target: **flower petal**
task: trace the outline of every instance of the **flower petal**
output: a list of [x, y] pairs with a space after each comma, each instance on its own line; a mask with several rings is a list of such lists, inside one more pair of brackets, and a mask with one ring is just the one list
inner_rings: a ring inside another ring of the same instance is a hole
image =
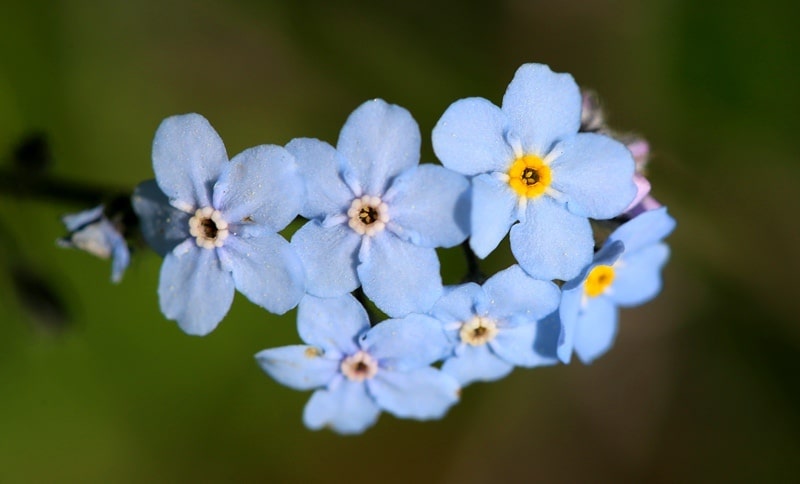
[[303, 419], [306, 426], [314, 431], [326, 427], [342, 434], [354, 434], [361, 433], [376, 422], [380, 412], [380, 408], [367, 393], [366, 387], [363, 383], [344, 380], [334, 389], [330, 390], [323, 389], [315, 391], [304, 408]]
[[570, 363], [575, 343], [575, 336], [582, 304], [583, 292], [582, 285], [572, 290], [563, 290], [558, 315], [561, 325], [561, 330], [558, 342], [557, 354], [560, 360], [566, 364]]
[[442, 371], [456, 379], [461, 385], [465, 386], [477, 381], [495, 381], [508, 375], [513, 370], [513, 365], [505, 361], [492, 352], [488, 345], [475, 346], [465, 345], [459, 351], [458, 355], [447, 359], [442, 366]]
[[570, 74], [562, 73], [553, 73], [547, 65], [539, 64], [525, 64], [518, 69], [503, 98], [502, 109], [509, 117], [512, 128], [522, 139], [524, 151], [541, 156], [547, 153], [556, 141], [570, 137], [579, 131], [582, 101], [578, 86]]
[[492, 305], [491, 314], [498, 317], [523, 316], [529, 321], [535, 321], [549, 314], [557, 308], [560, 300], [560, 292], [558, 288], [553, 282], [534, 279], [527, 275], [517, 264], [497, 273], [486, 281], [483, 286]]
[[538, 321], [537, 325], [536, 336], [534, 342], [534, 351], [544, 358], [555, 360], [560, 359], [557, 352], [559, 345], [559, 341], [561, 334], [561, 323], [558, 309], [549, 315]]
[[451, 346], [439, 321], [431, 317], [420, 314], [412, 314], [404, 318], [386, 320], [378, 324], [362, 335], [359, 340], [359, 346], [365, 351], [379, 360], [381, 368], [404, 371], [429, 365], [449, 353]]
[[295, 307], [305, 293], [305, 276], [303, 266], [294, 249], [281, 235], [266, 230], [256, 236], [233, 236], [226, 239], [225, 245], [218, 250], [229, 260], [236, 288], [252, 302], [261, 306], [274, 314], [282, 314]]
[[300, 213], [308, 219], [322, 219], [331, 214], [345, 213], [354, 197], [352, 192], [340, 176], [336, 150], [330, 144], [316, 139], [304, 138], [297, 138], [286, 145], [286, 149], [294, 155], [307, 192], [305, 204]]
[[432, 138], [434, 151], [444, 166], [466, 175], [475, 175], [488, 172], [504, 171], [515, 158], [514, 151], [505, 138], [509, 120], [503, 111], [485, 98], [467, 98], [456, 101], [449, 106], [433, 129]]
[[516, 366], [530, 367], [548, 365], [556, 363], [556, 359], [542, 356], [534, 351], [534, 343], [537, 331], [537, 325], [535, 321], [532, 321], [521, 324], [502, 327], [493, 340], [488, 343], [494, 353], [507, 362]]
[[291, 345], [263, 350], [256, 355], [256, 359], [263, 370], [278, 382], [296, 390], [308, 390], [325, 386], [332, 381], [339, 371], [339, 360], [327, 358], [321, 350], [313, 346], [301, 345]]
[[171, 199], [193, 208], [211, 206], [211, 188], [218, 178], [228, 160], [224, 145], [220, 137], [203, 116], [194, 113], [174, 116], [164, 119], [156, 132], [152, 149], [153, 166], [157, 182], [162, 191]]
[[625, 252], [629, 254], [656, 243], [664, 238], [674, 230], [676, 223], [674, 219], [668, 215], [666, 206], [657, 209], [642, 213], [618, 228], [609, 236], [609, 240], [618, 240], [623, 242], [625, 246]]
[[615, 277], [608, 296], [616, 304], [627, 307], [640, 305], [654, 298], [661, 291], [661, 270], [669, 257], [669, 247], [665, 244], [656, 244], [637, 251], [631, 254], [625, 254], [615, 268]]
[[169, 203], [168, 199], [153, 179], [139, 184], [136, 188], [131, 199], [134, 210], [139, 217], [140, 229], [148, 245], [157, 253], [163, 257], [173, 250], [180, 243], [190, 237], [188, 221], [191, 215], [174, 208]]
[[329, 356], [337, 352], [341, 355], [352, 354], [359, 350], [357, 338], [370, 328], [369, 318], [363, 306], [351, 294], [346, 294], [339, 297], [331, 298], [320, 298], [308, 295], [303, 298], [298, 306], [297, 325], [299, 335], [303, 341], [314, 346], [322, 347]]
[[222, 212], [223, 218], [230, 223], [253, 223], [259, 225], [264, 225], [277, 232], [286, 227], [298, 214], [304, 202], [305, 190], [293, 156], [284, 148], [273, 145], [261, 145], [244, 151], [233, 158], [226, 166], [214, 187], [213, 206]]
[[594, 242], [590, 225], [586, 218], [574, 215], [549, 197], [543, 197], [527, 204], [526, 220], [512, 227], [510, 233], [511, 250], [522, 268], [531, 276], [537, 279], [549, 280], [553, 279], [568, 280], [576, 276], [591, 262]]
[[574, 342], [575, 352], [583, 363], [588, 364], [606, 352], [612, 346], [617, 330], [617, 309], [609, 299], [604, 297], [597, 297], [588, 301], [582, 310], [575, 329], [575, 337]]
[[461, 323], [468, 321], [476, 314], [476, 306], [487, 306], [487, 297], [482, 287], [474, 283], [461, 284], [463, 285], [445, 287], [443, 295], [430, 310], [429, 314], [440, 322], [446, 333], [455, 342], [461, 341], [458, 333]]
[[230, 273], [222, 269], [216, 250], [211, 250], [194, 246], [194, 241], [190, 240], [166, 255], [161, 268], [158, 293], [162, 313], [169, 319], [176, 320], [183, 331], [192, 335], [205, 335], [212, 332], [228, 311], [232, 302], [234, 293], [234, 281]]
[[425, 367], [405, 372], [381, 371], [372, 379], [367, 382], [368, 389], [380, 407], [399, 418], [412, 418], [421, 420], [441, 418], [454, 403], [458, 402], [460, 389], [459, 384], [450, 376], [433, 367]]
[[419, 163], [421, 138], [417, 123], [406, 109], [377, 99], [363, 103], [351, 114], [340, 132], [337, 148], [346, 164], [345, 168], [350, 172], [360, 185], [361, 194], [379, 196], [383, 194], [392, 178], [404, 170]]
[[307, 279], [306, 284], [308, 293], [322, 297], [333, 297], [355, 290], [359, 285], [358, 277], [356, 271], [358, 250], [361, 244], [361, 237], [346, 225], [341, 224], [325, 227], [316, 220], [308, 222], [293, 235], [291, 243], [295, 248], [305, 267]]
[[441, 280], [439, 259], [434, 249], [415, 246], [385, 231], [371, 238], [362, 247], [359, 254], [360, 263], [356, 269], [365, 294], [383, 311], [391, 317], [402, 317], [412, 312], [424, 313], [429, 310], [442, 293], [443, 288]]
[[383, 198], [389, 207], [390, 226], [399, 237], [416, 245], [426, 247], [451, 247], [464, 241], [469, 233], [470, 199], [469, 182], [464, 176], [440, 166], [424, 164], [405, 171], [396, 178]]
[[485, 258], [494, 250], [508, 233], [512, 224], [518, 220], [517, 213], [518, 196], [511, 189], [508, 184], [491, 175], [483, 174], [472, 179], [472, 205], [470, 246], [478, 257]]
[[550, 165], [552, 176], [552, 187], [562, 193], [568, 210], [573, 214], [598, 219], [607, 219], [621, 214], [628, 206], [636, 195], [637, 189], [633, 181], [634, 167], [633, 157], [625, 145], [607, 136], [593, 133], [581, 133], [558, 144], [552, 151], [560, 154]]

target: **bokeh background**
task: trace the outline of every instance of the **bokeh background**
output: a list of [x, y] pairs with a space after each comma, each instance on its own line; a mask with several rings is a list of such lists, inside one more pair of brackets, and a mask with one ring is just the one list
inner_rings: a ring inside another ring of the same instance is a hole
[[[19, 140], [35, 132], [45, 133], [53, 157], [48, 176], [125, 190], [152, 176], [149, 144], [162, 118], [184, 112], [202, 112], [220, 133], [232, 155], [250, 146], [312, 136], [334, 143], [345, 117], [364, 100], [380, 97], [410, 109], [423, 130], [423, 161], [434, 161], [428, 134], [441, 114], [455, 99], [480, 95], [498, 103], [517, 66], [528, 61], [544, 62], [600, 93], [613, 127], [646, 136], [655, 152], [650, 171], [655, 194], [678, 220], [662, 296], [645, 307], [624, 311], [616, 347], [594, 364], [517, 371], [502, 381], [471, 386], [443, 421], [420, 423], [383, 415], [375, 427], [358, 438], [305, 430], [300, 417], [308, 394], [281, 387], [261, 372], [252, 355], [264, 348], [298, 342], [292, 315], [274, 318], [237, 295], [230, 315], [206, 338], [187, 337], [159, 313], [156, 292], [160, 259], [148, 251], [137, 251], [121, 285], [109, 283], [109, 263], [53, 244], [64, 233], [58, 216], [89, 205], [0, 196], [0, 482], [481, 482], [622, 482], [795, 481], [800, 473], [800, 334], [797, 119], [800, 112], [797, 17], [791, 3], [774, 0], [721, 2], [688, 0], [548, 1], [209, 1], [14, 1], [4, 2], [0, 19], [0, 148], [5, 169]], [[446, 254], [446, 280], [460, 277], [460, 255]]]

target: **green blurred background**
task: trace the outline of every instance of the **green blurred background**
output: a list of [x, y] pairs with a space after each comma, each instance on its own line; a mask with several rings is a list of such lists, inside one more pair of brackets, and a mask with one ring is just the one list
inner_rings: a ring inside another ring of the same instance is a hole
[[[655, 194], [678, 220], [662, 295], [649, 305], [624, 312], [616, 348], [594, 364], [517, 371], [501, 382], [472, 385], [442, 422], [399, 421], [384, 414], [374, 428], [358, 438], [305, 430], [300, 417], [308, 394], [281, 387], [261, 372], [252, 355], [264, 348], [298, 342], [292, 316], [274, 318], [237, 295], [231, 313], [208, 338], [187, 337], [159, 313], [156, 292], [160, 259], [147, 251], [137, 253], [120, 286], [109, 284], [109, 263], [53, 245], [63, 231], [58, 216], [88, 207], [0, 196], [0, 483], [277, 481], [426, 482], [797, 481], [800, 469], [800, 340], [797, 121], [800, 112], [797, 17], [790, 2], [634, 1], [292, 1], [44, 1], [4, 2], [0, 22], [0, 147], [5, 165], [14, 146], [31, 131], [43, 131], [52, 145], [54, 176], [126, 189], [151, 176], [150, 143], [160, 120], [175, 113], [198, 112], [206, 116], [224, 139], [230, 155], [263, 142], [283, 144], [300, 135], [334, 142], [347, 115], [365, 99], [380, 97], [410, 109], [423, 131], [423, 160], [433, 161], [428, 133], [449, 103], [466, 96], [483, 96], [498, 103], [517, 66], [526, 62], [545, 62], [599, 92], [614, 127], [646, 136], [655, 152], [650, 172]], [[56, 311], [35, 310], [15, 293], [12, 273], [48, 283], [64, 302], [62, 325]], [[457, 253], [447, 254], [448, 279], [456, 278], [462, 260]]]

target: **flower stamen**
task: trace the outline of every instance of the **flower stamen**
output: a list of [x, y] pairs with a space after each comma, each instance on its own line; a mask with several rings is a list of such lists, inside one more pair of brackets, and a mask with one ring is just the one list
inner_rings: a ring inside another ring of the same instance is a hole
[[347, 214], [349, 218], [349, 226], [360, 235], [365, 235], [372, 236], [383, 230], [390, 219], [388, 212], [388, 206], [378, 197], [366, 195], [353, 200]]
[[340, 368], [342, 374], [350, 380], [360, 382], [371, 378], [377, 373], [378, 369], [377, 361], [364, 351], [358, 351], [358, 352], [343, 359]]
[[469, 321], [462, 324], [459, 335], [462, 342], [475, 346], [479, 346], [487, 343], [493, 339], [497, 335], [498, 331], [497, 325], [493, 320], [479, 316], [475, 316]]
[[225, 239], [229, 236], [228, 224], [223, 218], [221, 213], [211, 207], [205, 207], [196, 210], [194, 216], [189, 219], [189, 231], [192, 236], [196, 238], [196, 244], [200, 247], [207, 249], [212, 249], [216, 247], [222, 247]]
[[613, 282], [615, 275], [614, 267], [607, 265], [598, 265], [591, 270], [586, 279], [584, 285], [585, 294], [590, 297], [596, 297], [604, 293]]
[[508, 182], [511, 187], [520, 197], [535, 198], [544, 194], [550, 185], [552, 180], [551, 170], [539, 156], [528, 154], [520, 157], [515, 160], [508, 172]]

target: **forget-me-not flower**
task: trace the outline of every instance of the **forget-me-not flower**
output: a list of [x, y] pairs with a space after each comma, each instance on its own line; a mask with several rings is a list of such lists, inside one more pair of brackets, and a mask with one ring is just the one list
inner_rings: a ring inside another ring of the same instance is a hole
[[582, 271], [581, 275], [563, 286], [559, 312], [562, 328], [557, 356], [564, 362], [569, 362], [573, 349], [584, 363], [588, 363], [605, 353], [613, 343], [618, 327], [618, 307], [632, 307], [645, 303], [657, 295], [661, 288], [661, 270], [669, 256], [669, 247], [661, 241], [675, 228], [675, 220], [667, 214], [666, 206], [640, 214], [621, 226], [611, 234], [601, 250], [595, 256], [593, 262]]
[[579, 133], [582, 98], [578, 87], [570, 74], [556, 74], [543, 64], [525, 64], [518, 69], [505, 94], [501, 109], [484, 98], [469, 98], [456, 101], [445, 112], [433, 130], [434, 150], [444, 166], [473, 177], [473, 187], [470, 246], [480, 258], [487, 256], [509, 232], [512, 252], [525, 271], [536, 278], [569, 280], [574, 277], [592, 260], [593, 240], [588, 218], [607, 219], [619, 215], [630, 203], [636, 192], [633, 180], [634, 163], [630, 153], [623, 144], [605, 135], [594, 133]]
[[430, 314], [440, 321], [451, 343], [452, 350], [443, 363], [442, 371], [452, 375], [463, 385], [479, 380], [488, 381], [499, 379], [510, 373], [514, 366], [530, 367], [557, 363], [555, 355], [542, 355], [535, 351], [538, 321], [558, 307], [559, 299], [559, 289], [553, 282], [531, 279], [517, 264], [490, 277], [482, 286], [472, 283], [447, 287], [444, 295], [431, 309]]
[[104, 215], [104, 206], [100, 205], [95, 208], [63, 216], [62, 221], [69, 232], [68, 236], [58, 240], [58, 244], [63, 247], [70, 247], [79, 249], [104, 259], [112, 258], [112, 282], [116, 283], [120, 282], [125, 270], [130, 262], [130, 250], [125, 239], [117, 226]]
[[299, 138], [290, 142], [286, 147], [296, 158], [307, 189], [307, 201], [300, 214], [311, 220], [294, 234], [292, 241], [307, 268], [307, 293], [322, 297], [333, 297], [352, 291], [361, 285], [365, 294], [384, 312], [394, 317], [427, 310], [442, 293], [442, 285], [436, 247], [451, 247], [464, 241], [468, 234], [469, 202], [469, 182], [464, 176], [437, 165], [419, 163], [421, 139], [418, 126], [407, 110], [380, 100], [372, 100], [363, 104], [351, 114], [341, 131], [336, 148], [318, 139]]
[[196, 113], [166, 118], [157, 130], [153, 144], [153, 165], [157, 180], [141, 183], [133, 194], [133, 205], [141, 221], [142, 231], [150, 246], [165, 257], [161, 270], [158, 292], [161, 309], [167, 318], [176, 320], [182, 329], [189, 334], [204, 335], [212, 331], [227, 312], [237, 289], [255, 303], [274, 313], [283, 313], [296, 306], [304, 292], [304, 273], [301, 262], [288, 242], [278, 233], [296, 217], [302, 204], [304, 192], [293, 156], [281, 146], [261, 145], [244, 151], [229, 161], [222, 140], [204, 117]]
[[437, 321], [425, 315], [413, 314], [401, 319], [388, 319], [371, 328], [366, 311], [353, 296], [347, 294], [336, 298], [304, 297], [298, 308], [298, 331], [305, 345], [294, 345], [264, 350], [255, 355], [262, 368], [278, 382], [298, 390], [315, 390], [305, 408], [303, 418], [306, 426], [314, 430], [327, 427], [344, 434], [359, 433], [375, 423], [382, 409], [400, 418], [427, 419], [441, 418], [459, 398], [459, 385], [453, 378], [430, 365], [442, 357], [448, 347], [448, 342]]

